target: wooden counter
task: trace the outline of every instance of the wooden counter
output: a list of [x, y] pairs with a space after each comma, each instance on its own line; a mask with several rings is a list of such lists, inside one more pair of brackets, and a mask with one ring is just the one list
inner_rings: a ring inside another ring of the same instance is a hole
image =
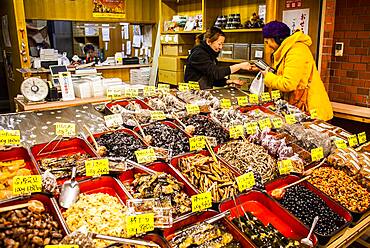
[[370, 123], [370, 108], [340, 103], [336, 102], [332, 102], [332, 105], [335, 118], [336, 117], [347, 119], [360, 122], [369, 123]]

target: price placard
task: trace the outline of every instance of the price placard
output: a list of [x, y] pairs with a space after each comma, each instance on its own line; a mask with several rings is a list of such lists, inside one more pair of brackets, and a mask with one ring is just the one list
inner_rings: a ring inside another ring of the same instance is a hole
[[86, 160], [85, 162], [86, 176], [98, 176], [106, 174], [109, 174], [109, 163], [108, 159], [97, 159], [95, 160]]
[[279, 90], [273, 90], [272, 92], [271, 90], [271, 95], [273, 100], [276, 100], [281, 98], [281, 95]]
[[43, 248], [79, 248], [79, 245], [47, 245]]
[[247, 189], [251, 189], [255, 184], [255, 180], [253, 172], [248, 172], [236, 178], [237, 184], [240, 192], [241, 192]]
[[288, 174], [294, 170], [293, 165], [292, 160], [288, 159], [284, 160], [282, 160], [278, 162], [278, 167], [280, 175], [283, 175]]
[[262, 130], [269, 128], [273, 127], [272, 126], [271, 122], [269, 118], [265, 118], [263, 119], [258, 121], [261, 131]]
[[348, 140], [349, 146], [353, 147], [358, 145], [358, 142], [357, 135], [353, 134], [355, 135], [352, 135], [348, 136]]
[[281, 128], [283, 124], [283, 120], [282, 119], [277, 117], [278, 118], [274, 118], [273, 117], [272, 122], [274, 128], [277, 129]]
[[200, 109], [198, 105], [192, 104], [187, 104], [186, 106], [187, 114], [190, 115], [195, 115], [200, 113]]
[[258, 104], [259, 102], [258, 95], [256, 94], [249, 94], [249, 103], [254, 104]]
[[20, 130], [0, 130], [0, 145], [10, 146], [11, 145], [20, 145]]
[[104, 116], [105, 122], [107, 127], [118, 127], [122, 125], [123, 123], [122, 115], [120, 114], [114, 114], [110, 115]]
[[335, 144], [338, 149], [346, 149], [347, 147], [347, 146], [346, 142], [342, 139], [338, 139], [334, 141]]
[[247, 134], [252, 135], [256, 133], [258, 129], [258, 123], [256, 122], [247, 122], [249, 123], [245, 123], [245, 129], [246, 127]]
[[62, 136], [64, 137], [68, 137], [75, 136], [76, 134], [76, 125], [73, 123], [55, 123], [56, 131], [56, 135]]
[[144, 86], [143, 95], [146, 97], [152, 96], [156, 94], [156, 91], [155, 86]]
[[321, 147], [317, 147], [319, 148], [315, 148], [311, 150], [311, 157], [312, 161], [318, 161], [322, 159], [323, 158], [324, 158], [323, 148]]
[[286, 123], [291, 124], [295, 124], [297, 121], [294, 115], [295, 114], [287, 114], [289, 115], [285, 115], [285, 117]]
[[366, 142], [367, 140], [366, 136], [366, 132], [362, 132], [357, 135], [358, 136], [358, 140], [360, 144], [362, 144]]
[[230, 138], [236, 139], [244, 135], [244, 130], [243, 125], [234, 125], [236, 126], [231, 126], [229, 129]]
[[107, 91], [107, 97], [113, 100], [117, 99], [122, 98], [122, 93], [121, 89], [113, 88], [108, 88]]
[[197, 136], [189, 138], [190, 151], [195, 151], [200, 150], [204, 148], [205, 148], [206, 143], [205, 138], [204, 136]]
[[196, 212], [204, 210], [209, 208], [212, 207], [212, 196], [211, 192], [204, 192], [206, 193], [202, 193], [195, 195], [191, 196], [192, 208], [192, 212]]
[[317, 119], [318, 117], [317, 109], [313, 109], [309, 111], [311, 112], [310, 113], [311, 119]]
[[221, 98], [220, 106], [221, 104], [221, 108], [225, 109], [229, 109], [231, 106], [231, 100], [229, 99], [224, 99], [226, 98], [222, 99]]
[[130, 97], [135, 98], [133, 97], [138, 97], [139, 93], [139, 90], [136, 88], [126, 88], [124, 92], [125, 92], [124, 95], [125, 93], [125, 97]]
[[271, 101], [271, 97], [269, 92], [263, 92], [261, 95], [261, 99], [263, 102], [267, 102]]
[[144, 149], [135, 151], [135, 155], [138, 162], [139, 163], [149, 163], [153, 162], [157, 159], [156, 156], [155, 152], [153, 148], [147, 148], [149, 149]]
[[248, 100], [247, 96], [239, 96], [241, 97], [237, 97], [238, 105], [242, 107], [245, 106], [249, 105], [248, 104]]
[[163, 92], [169, 93], [170, 91], [170, 85], [168, 84], [163, 84], [159, 83], [158, 86], [158, 90], [162, 91]]
[[189, 83], [189, 88], [192, 90], [200, 90], [200, 87], [198, 82], [190, 81], [189, 81], [188, 85]]
[[154, 229], [154, 213], [148, 213], [144, 214], [132, 215], [126, 216], [126, 228], [128, 235], [128, 236], [132, 236], [136, 234], [147, 233], [145, 232], [153, 231]]
[[151, 120], [154, 121], [165, 120], [166, 118], [166, 117], [163, 111], [152, 111], [150, 112], [151, 116]]
[[179, 91], [184, 92], [185, 91], [189, 91], [189, 87], [188, 83], [178, 83], [178, 87]]
[[32, 175], [28, 176], [14, 176], [12, 181], [13, 183], [13, 194], [16, 195], [32, 193], [37, 192], [41, 192], [42, 190], [42, 176], [40, 175]]

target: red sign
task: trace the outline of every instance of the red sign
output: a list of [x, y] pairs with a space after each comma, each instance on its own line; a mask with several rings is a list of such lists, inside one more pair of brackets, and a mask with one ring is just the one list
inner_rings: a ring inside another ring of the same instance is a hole
[[286, 0], [286, 7], [287, 9], [292, 8], [301, 8], [302, 6], [302, 0]]

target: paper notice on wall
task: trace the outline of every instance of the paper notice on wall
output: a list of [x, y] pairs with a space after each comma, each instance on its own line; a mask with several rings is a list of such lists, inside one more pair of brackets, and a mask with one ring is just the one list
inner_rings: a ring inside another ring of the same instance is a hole
[[102, 24], [103, 28], [102, 29], [102, 40], [105, 41], [110, 41], [110, 33], [109, 24]]
[[143, 47], [152, 47], [152, 26], [150, 25], [146, 25], [144, 26], [143, 39]]
[[291, 30], [292, 34], [295, 30], [300, 29], [306, 34], [308, 34], [309, 18], [309, 8], [305, 8], [307, 9], [303, 9], [289, 10], [283, 11], [283, 22], [288, 25]]
[[134, 53], [135, 55], [133, 56], [138, 57], [139, 55], [139, 49], [134, 49], [135, 52]]
[[258, 14], [261, 19], [266, 20], [266, 5], [259, 5]]
[[127, 55], [131, 55], [131, 41], [130, 40], [126, 42], [126, 53]]
[[141, 35], [134, 35], [133, 40], [133, 47], [138, 48], [140, 48], [141, 47], [142, 37]]
[[122, 39], [126, 39], [125, 40], [129, 39], [129, 23], [120, 23], [121, 27], [121, 31]]

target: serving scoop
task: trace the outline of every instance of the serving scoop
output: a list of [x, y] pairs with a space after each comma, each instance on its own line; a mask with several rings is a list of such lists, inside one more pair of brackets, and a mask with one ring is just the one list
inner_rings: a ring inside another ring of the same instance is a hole
[[76, 174], [76, 167], [72, 167], [72, 174], [71, 179], [64, 182], [62, 186], [61, 193], [59, 199], [59, 204], [64, 208], [68, 208], [72, 206], [78, 199], [78, 198], [80, 191], [79, 183], [75, 180]]
[[318, 221], [319, 217], [317, 216], [315, 217], [313, 222], [309, 233], [307, 237], [301, 240], [301, 243], [310, 247], [313, 247], [313, 243], [310, 239], [310, 238], [315, 227]]

